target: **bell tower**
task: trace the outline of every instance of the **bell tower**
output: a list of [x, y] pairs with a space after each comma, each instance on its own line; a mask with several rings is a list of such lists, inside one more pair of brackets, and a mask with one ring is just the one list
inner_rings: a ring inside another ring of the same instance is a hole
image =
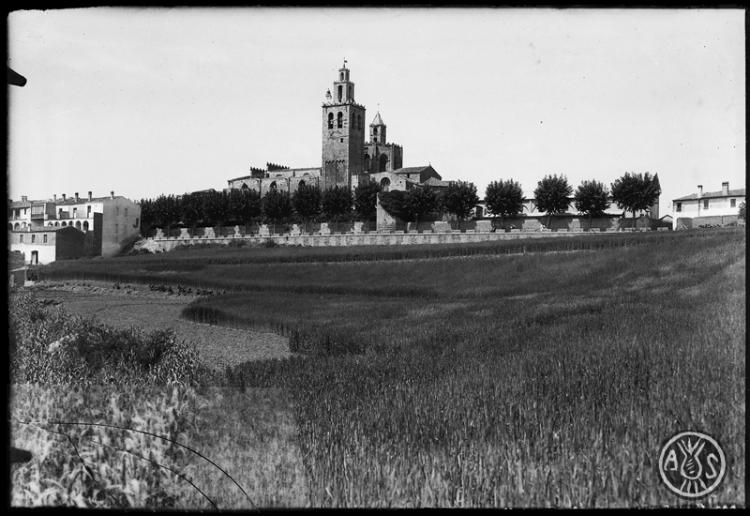
[[357, 182], [359, 176], [364, 173], [364, 154], [365, 132], [364, 127], [365, 107], [354, 101], [354, 84], [350, 79], [350, 71], [346, 66], [346, 59], [339, 71], [333, 86], [333, 91], [328, 90], [322, 109], [322, 178], [321, 185], [324, 190], [334, 186], [346, 186], [351, 189]]

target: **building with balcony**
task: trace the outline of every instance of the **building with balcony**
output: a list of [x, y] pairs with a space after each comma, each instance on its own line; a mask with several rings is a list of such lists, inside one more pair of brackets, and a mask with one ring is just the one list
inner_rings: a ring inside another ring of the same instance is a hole
[[[24, 252], [26, 264], [32, 262], [31, 251], [37, 251], [38, 263], [46, 263], [52, 252], [46, 248], [32, 249], [28, 247], [32, 243], [38, 246], [45, 244], [42, 240], [47, 236], [48, 246], [53, 239], [56, 243], [59, 238], [50, 236], [57, 230], [70, 227], [80, 232], [83, 240], [83, 256], [114, 256], [140, 232], [140, 206], [127, 198], [110, 193], [108, 197], [93, 197], [89, 190], [87, 197], [79, 197], [77, 192], [72, 198], [64, 194], [59, 198], [55, 194], [53, 199], [39, 200], [30, 200], [24, 195], [20, 201], [9, 201], [8, 210], [8, 219], [9, 241], [11, 249]], [[72, 253], [64, 252], [61, 256], [70, 257]], [[66, 243], [71, 237], [63, 238]]]

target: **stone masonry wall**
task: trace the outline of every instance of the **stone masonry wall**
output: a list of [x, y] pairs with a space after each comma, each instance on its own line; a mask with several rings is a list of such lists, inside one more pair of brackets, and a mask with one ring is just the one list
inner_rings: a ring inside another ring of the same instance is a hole
[[[212, 228], [204, 232], [202, 228], [195, 232], [206, 236], [192, 236], [186, 228], [179, 237], [165, 237], [161, 231], [157, 231], [156, 237], [146, 239], [145, 247], [154, 251], [169, 251], [179, 246], [203, 244], [220, 244], [227, 245], [237, 241], [243, 241], [250, 244], [262, 244], [272, 241], [277, 245], [300, 246], [353, 246], [464, 243], [513, 239], [521, 239], [586, 235], [593, 236], [598, 234], [622, 231], [635, 231], [631, 229], [622, 230], [612, 229], [603, 232], [598, 230], [586, 231], [580, 229], [574, 230], [560, 229], [555, 231], [545, 230], [515, 229], [507, 231], [497, 231], [493, 232], [490, 221], [477, 221], [477, 229], [464, 231], [445, 229], [445, 225], [438, 223], [434, 224], [437, 230], [416, 232], [393, 231], [385, 232], [362, 232], [362, 223], [355, 223], [353, 232], [344, 233], [331, 233], [327, 224], [323, 223], [319, 231], [313, 234], [303, 233], [298, 226], [294, 225], [289, 233], [272, 235], [264, 224], [257, 235], [247, 236], [242, 234], [236, 226], [234, 236], [219, 237], [214, 236]], [[640, 228], [639, 231], [648, 231], [648, 228]]]

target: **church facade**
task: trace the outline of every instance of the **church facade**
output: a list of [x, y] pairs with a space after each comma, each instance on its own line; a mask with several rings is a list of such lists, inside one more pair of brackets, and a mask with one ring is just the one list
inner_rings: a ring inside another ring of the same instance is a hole
[[412, 174], [414, 169], [430, 169], [429, 178], [440, 183], [441, 178], [431, 166], [403, 168], [403, 147], [387, 140], [387, 127], [378, 111], [369, 126], [369, 142], [365, 141], [366, 107], [355, 100], [355, 86], [345, 62], [333, 83], [333, 91], [327, 90], [322, 107], [321, 167], [290, 168], [268, 162], [265, 169], [251, 167], [250, 174], [228, 180], [228, 189], [248, 189], [256, 191], [263, 197], [270, 189], [294, 193], [301, 184], [316, 185], [323, 190], [336, 186], [353, 189], [363, 182], [377, 181], [387, 185], [389, 189], [405, 189], [422, 183], [422, 174]]

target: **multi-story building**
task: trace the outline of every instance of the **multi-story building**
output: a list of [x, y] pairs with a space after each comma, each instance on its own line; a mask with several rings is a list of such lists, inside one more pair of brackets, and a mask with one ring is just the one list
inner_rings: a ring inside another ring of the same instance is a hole
[[[24, 195], [20, 201], [9, 201], [8, 223], [9, 237], [11, 249], [26, 252], [26, 263], [32, 262], [31, 253], [36, 250], [40, 263], [48, 263], [48, 258], [54, 254], [47, 248], [32, 249], [28, 247], [32, 243], [38, 246], [51, 245], [60, 240], [51, 233], [64, 228], [71, 227], [83, 234], [81, 255], [92, 256], [112, 256], [118, 253], [126, 243], [140, 233], [140, 206], [128, 199], [111, 193], [106, 197], [93, 197], [89, 190], [87, 197], [83, 198], [76, 193], [73, 198], [64, 194], [59, 199], [56, 194], [53, 199], [41, 200], [30, 200]], [[61, 254], [67, 257], [77, 253], [67, 251]], [[70, 237], [64, 237], [64, 242], [70, 241]]]
[[704, 192], [702, 184], [697, 186], [699, 192], [678, 198], [673, 200], [673, 219], [674, 229], [689, 228], [703, 224], [714, 225], [724, 225], [738, 221], [739, 208], [740, 204], [745, 201], [746, 189], [729, 189], [729, 182], [724, 181], [720, 191]]

